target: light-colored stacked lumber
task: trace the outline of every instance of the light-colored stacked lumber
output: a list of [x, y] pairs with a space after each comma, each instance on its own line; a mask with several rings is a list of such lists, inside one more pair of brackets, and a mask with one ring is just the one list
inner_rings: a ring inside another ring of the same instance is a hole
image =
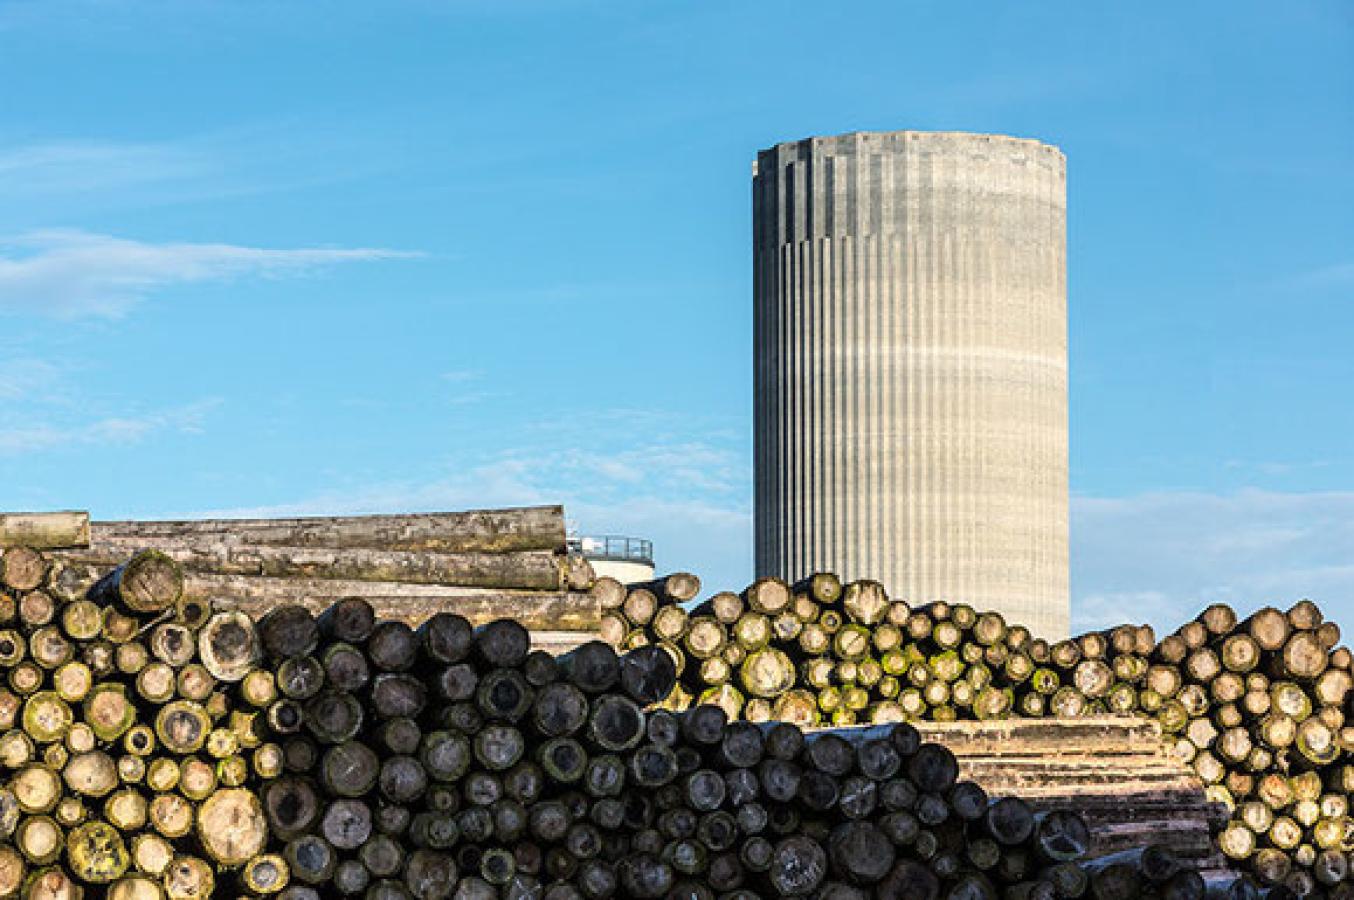
[[22, 513], [0, 513], [0, 549], [12, 547], [24, 547], [40, 551], [52, 549], [87, 546], [90, 538], [90, 525], [88, 513], [81, 511], [62, 511], [56, 512]]
[[567, 552], [563, 509], [550, 507], [425, 514], [302, 518], [95, 522], [88, 525], [88, 544], [64, 549], [58, 555], [68, 565], [101, 572], [142, 547], [153, 546], [177, 562], [185, 572], [185, 593], [196, 598], [228, 598], [233, 607], [255, 617], [283, 604], [303, 604], [316, 613], [344, 597], [360, 596], [371, 602], [381, 616], [417, 623], [442, 609], [455, 609], [476, 624], [504, 617], [516, 618], [529, 628], [556, 632], [555, 646], [594, 638], [602, 613], [588, 591], [594, 579], [588, 562]]
[[1166, 843], [1179, 855], [1200, 861], [1213, 855], [1211, 836], [1227, 813], [1206, 799], [1202, 783], [1189, 768], [1167, 754], [1158, 725], [1136, 717], [1105, 716], [1081, 719], [1010, 719], [977, 723], [916, 723], [924, 739], [944, 744], [957, 755], [962, 776], [978, 783], [994, 796], [1018, 796], [1038, 811], [1065, 810], [1081, 813], [1091, 827], [1091, 856], [1100, 856], [1150, 844]]

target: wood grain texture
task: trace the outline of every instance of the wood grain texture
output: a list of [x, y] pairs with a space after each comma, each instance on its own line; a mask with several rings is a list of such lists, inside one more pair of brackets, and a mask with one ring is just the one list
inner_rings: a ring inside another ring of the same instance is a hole
[[23, 546], [41, 550], [87, 546], [90, 540], [90, 524], [88, 512], [79, 511], [58, 511], [54, 512], [20, 513], [0, 513], [0, 548]]
[[162, 539], [202, 538], [233, 541], [249, 545], [423, 551], [444, 553], [477, 552], [503, 553], [536, 550], [564, 551], [567, 537], [562, 506], [535, 507], [418, 514], [272, 519], [220, 519], [164, 521], [124, 521], [94, 522], [90, 532], [94, 542], [116, 539], [150, 540], [159, 545]]
[[593, 638], [602, 613], [594, 598], [585, 593], [557, 591], [551, 592], [506, 591], [453, 587], [383, 583], [361, 584], [339, 582], [337, 586], [320, 581], [251, 578], [238, 576], [190, 576], [186, 589], [191, 595], [212, 599], [217, 607], [239, 609], [256, 618], [283, 603], [298, 603], [317, 615], [339, 598], [358, 595], [373, 605], [379, 617], [417, 625], [440, 611], [455, 612], [477, 625], [503, 618], [512, 618], [532, 630], [588, 632]]
[[975, 781], [993, 796], [1018, 796], [1039, 811], [1068, 810], [1085, 816], [1093, 836], [1092, 857], [1153, 843], [1164, 843], [1183, 856], [1205, 860], [1212, 852], [1210, 829], [1224, 812], [1206, 800], [1203, 783], [1189, 767], [1167, 756], [1157, 723], [1129, 716], [1105, 716], [1080, 719], [1014, 719], [989, 722], [917, 723], [923, 739], [946, 745], [959, 759], [961, 777]]
[[[510, 553], [469, 552], [451, 553], [312, 547], [254, 546], [208, 535], [155, 539], [154, 546], [189, 572], [281, 578], [329, 579], [554, 591], [562, 589], [568, 580], [565, 559], [551, 551], [526, 551]], [[124, 559], [146, 542], [133, 538], [102, 538], [89, 548], [63, 551], [62, 556], [75, 561], [111, 564]]]

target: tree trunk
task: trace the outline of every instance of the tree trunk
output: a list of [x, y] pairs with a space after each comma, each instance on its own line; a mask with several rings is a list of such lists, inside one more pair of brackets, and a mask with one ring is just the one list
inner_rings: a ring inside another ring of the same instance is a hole
[[57, 549], [88, 546], [90, 539], [90, 525], [88, 513], [80, 511], [63, 511], [40, 513], [0, 513], [0, 548], [27, 547], [37, 550]]
[[130, 521], [94, 522], [91, 529], [94, 542], [119, 538], [154, 544], [180, 536], [233, 539], [243, 544], [348, 549], [385, 549], [418, 552], [488, 552], [503, 553], [536, 550], [564, 550], [566, 534], [563, 511], [559, 505], [529, 508], [424, 514], [280, 519], [247, 519], [164, 521]]

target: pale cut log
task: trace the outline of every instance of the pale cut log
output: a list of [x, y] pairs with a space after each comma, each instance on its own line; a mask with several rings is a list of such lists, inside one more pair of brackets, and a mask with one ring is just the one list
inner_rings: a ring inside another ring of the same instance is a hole
[[554, 631], [595, 630], [600, 626], [602, 611], [597, 597], [583, 592], [551, 590], [491, 589], [453, 585], [434, 585], [399, 582], [367, 582], [343, 579], [258, 577], [215, 573], [188, 572], [184, 590], [189, 596], [215, 599], [218, 607], [239, 609], [254, 617], [286, 604], [300, 604], [317, 616], [338, 600], [362, 596], [381, 618], [397, 618], [415, 625], [439, 611], [456, 612], [478, 626], [502, 617], [516, 618], [529, 628]]
[[146, 831], [131, 839], [131, 852], [134, 864], [139, 871], [158, 877], [167, 869], [173, 858], [173, 846], [161, 836]]
[[11, 846], [4, 844], [0, 846], [0, 896], [7, 897], [18, 896], [27, 874], [27, 866], [21, 854]]
[[[569, 567], [566, 557], [551, 551], [525, 551], [507, 554], [479, 552], [450, 553], [309, 547], [239, 545], [228, 541], [201, 542], [197, 540], [164, 538], [156, 540], [157, 549], [189, 571], [256, 576], [404, 582], [423, 584], [557, 591], [567, 588]], [[142, 545], [142, 541], [119, 539], [99, 540], [88, 549], [63, 551], [65, 557], [87, 562], [107, 563], [119, 560]]]
[[872, 626], [882, 621], [890, 606], [889, 599], [882, 584], [872, 581], [856, 581], [846, 586], [842, 599], [842, 606], [851, 620], [862, 625]]
[[247, 616], [237, 611], [223, 611], [215, 614], [203, 625], [198, 634], [198, 650], [201, 661], [211, 675], [220, 681], [231, 682], [239, 681], [255, 668], [261, 657], [259, 642], [253, 623]]
[[70, 548], [87, 546], [90, 541], [90, 525], [88, 512], [79, 511], [57, 511], [32, 513], [0, 513], [0, 548], [24, 546], [37, 550]]
[[84, 892], [77, 882], [58, 866], [43, 870], [34, 876], [24, 895], [25, 900], [82, 900]]
[[617, 580], [609, 576], [603, 576], [595, 579], [589, 590], [590, 595], [597, 601], [602, 610], [614, 610], [621, 607], [627, 595], [627, 588]]
[[571, 553], [559, 557], [562, 568], [562, 575], [561, 586], [566, 590], [574, 592], [588, 592], [596, 578], [596, 573], [590, 562], [581, 555]]
[[48, 816], [37, 816], [25, 819], [21, 822], [13, 837], [13, 845], [31, 862], [38, 865], [44, 865], [56, 860], [63, 848], [63, 836], [60, 826]]
[[633, 586], [646, 589], [658, 596], [672, 602], [680, 603], [692, 600], [699, 594], [701, 587], [701, 582], [698, 576], [685, 572], [675, 572], [664, 577], [645, 583]]
[[135, 612], [159, 612], [173, 606], [182, 595], [183, 577], [179, 565], [167, 555], [157, 550], [139, 550], [134, 547], [129, 549], [136, 554], [124, 561], [128, 551], [117, 552], [111, 562], [117, 566], [89, 589], [89, 599], [102, 604], [119, 601]]
[[91, 797], [102, 797], [112, 792], [118, 785], [118, 771], [113, 758], [98, 750], [76, 755], [64, 766], [63, 777], [66, 784], [72, 792]]
[[108, 889], [108, 900], [163, 900], [164, 895], [163, 891], [157, 882], [143, 875], [134, 875], [121, 878]]
[[182, 855], [175, 858], [168, 867], [163, 878], [163, 885], [169, 900], [207, 900], [214, 895], [215, 879], [212, 868], [203, 860], [192, 856]]
[[382, 549], [421, 552], [487, 552], [502, 553], [535, 550], [562, 551], [567, 543], [564, 510], [560, 505], [493, 510], [397, 515], [375, 515], [340, 517], [304, 517], [284, 519], [225, 519], [166, 521], [123, 521], [93, 522], [90, 533], [95, 543], [112, 538], [129, 538], [157, 544], [162, 537], [227, 535], [247, 544], [345, 549]]
[[38, 550], [24, 546], [12, 546], [0, 553], [0, 585], [19, 591], [31, 591], [41, 586], [47, 575], [49, 568], [49, 562]]
[[532, 629], [531, 634], [531, 645], [533, 650], [543, 650], [554, 655], [561, 655], [573, 650], [589, 641], [596, 640], [598, 636], [595, 632], [587, 631], [543, 631]]
[[262, 852], [267, 838], [267, 825], [262, 806], [255, 792], [240, 788], [229, 788], [215, 791], [202, 804], [197, 813], [197, 836], [204, 850], [219, 864], [238, 867]]

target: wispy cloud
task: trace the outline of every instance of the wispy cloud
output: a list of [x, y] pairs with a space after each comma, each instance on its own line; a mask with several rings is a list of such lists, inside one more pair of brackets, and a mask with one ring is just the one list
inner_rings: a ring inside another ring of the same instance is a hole
[[32, 232], [0, 243], [0, 312], [30, 312], [62, 318], [88, 316], [117, 317], [156, 291], [176, 285], [225, 280], [242, 277], [278, 277], [302, 274], [342, 263], [407, 258], [416, 254], [373, 248], [334, 249], [328, 248], [270, 249], [213, 243], [148, 243], [73, 230]]
[[1298, 274], [1283, 285], [1295, 288], [1325, 290], [1354, 288], [1354, 262], [1343, 262], [1320, 267]]
[[[319, 186], [360, 178], [400, 166], [401, 153], [370, 132], [322, 119], [265, 120], [224, 130], [180, 135], [157, 141], [113, 140], [101, 137], [26, 141], [0, 140], [0, 199], [26, 212], [31, 225], [33, 208], [75, 216], [90, 209], [157, 206]], [[14, 210], [0, 210], [0, 219], [14, 224]]]
[[1268, 603], [1287, 605], [1306, 596], [1320, 602], [1332, 618], [1354, 627], [1354, 492], [1287, 493], [1247, 490], [1229, 494], [1185, 492], [1155, 493], [1123, 498], [1075, 498], [1072, 506], [1074, 625], [1086, 630], [1130, 618], [1147, 621], [1158, 627], [1175, 627], [1211, 602], [1228, 602], [1248, 611]]
[[49, 361], [27, 357], [12, 357], [5, 360], [3, 368], [0, 368], [0, 401], [32, 400], [48, 391], [61, 379], [61, 368]]
[[1328, 469], [1337, 464], [1336, 460], [1319, 459], [1286, 461], [1272, 460], [1229, 459], [1222, 464], [1223, 468], [1248, 474], [1271, 477], [1291, 475], [1297, 473], [1310, 472], [1323, 469]]
[[102, 417], [82, 424], [60, 425], [39, 422], [20, 425], [0, 422], [0, 455], [12, 456], [73, 447], [137, 444], [159, 433], [199, 434], [203, 432], [205, 419], [222, 402], [216, 398], [209, 398], [186, 405], [144, 413]]

